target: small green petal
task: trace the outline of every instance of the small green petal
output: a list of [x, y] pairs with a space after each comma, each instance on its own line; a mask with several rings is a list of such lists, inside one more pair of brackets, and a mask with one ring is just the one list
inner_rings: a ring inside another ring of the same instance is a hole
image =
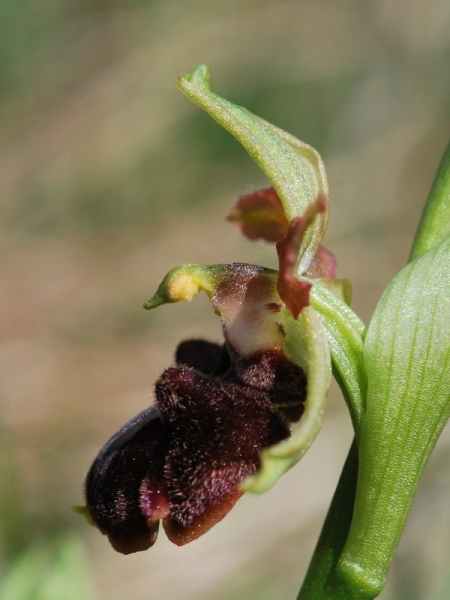
[[[210, 71], [204, 64], [194, 70], [192, 74], [181, 76], [178, 81], [179, 88], [195, 103], [203, 109], [240, 142], [270, 180], [279, 195], [288, 221], [302, 214], [321, 191], [328, 197], [328, 187], [323, 162], [318, 153], [311, 147], [239, 106], [235, 105], [212, 92], [210, 88]], [[306, 233], [300, 250], [298, 272], [303, 273], [309, 266], [324, 234], [327, 220], [327, 213], [319, 214]]]
[[302, 312], [297, 322], [289, 318], [290, 324], [286, 332], [288, 339], [295, 336], [290, 336], [290, 329], [296, 328], [300, 322], [304, 332], [304, 345], [288, 348], [292, 353], [290, 358], [298, 363], [304, 362], [306, 355], [307, 385], [307, 397], [305, 403], [305, 410], [296, 428], [289, 439], [262, 451], [261, 456], [261, 468], [257, 473], [247, 478], [241, 485], [242, 489], [255, 493], [261, 493], [272, 487], [280, 477], [284, 473], [299, 461], [311, 445], [322, 425], [322, 418], [331, 378], [331, 368], [330, 355], [325, 331], [318, 316], [311, 307], [305, 307]]
[[450, 236], [400, 272], [389, 284], [379, 303], [367, 333], [364, 350], [368, 381], [367, 407], [360, 438], [360, 468], [354, 514], [350, 532], [337, 569], [337, 576], [352, 589], [367, 590], [356, 598], [374, 598], [384, 586], [387, 570], [397, 545], [422, 472], [440, 434], [450, 415]]

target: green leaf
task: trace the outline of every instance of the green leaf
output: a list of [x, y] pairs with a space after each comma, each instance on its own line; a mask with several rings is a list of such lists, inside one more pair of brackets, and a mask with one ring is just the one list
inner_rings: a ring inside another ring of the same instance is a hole
[[440, 243], [446, 236], [450, 234], [450, 143], [449, 143], [440, 165], [428, 197], [419, 227], [415, 238], [410, 260], [414, 260], [438, 243]]
[[40, 542], [29, 546], [25, 552], [17, 558], [4, 575], [0, 587], [0, 600], [88, 600], [94, 597], [87, 563], [83, 546], [75, 536], [67, 535], [56, 544], [49, 542]]
[[[201, 107], [214, 119], [240, 142], [273, 184], [281, 200], [284, 210], [289, 221], [296, 216], [300, 216], [315, 199], [321, 190], [328, 197], [328, 186], [322, 159], [313, 148], [241, 107], [233, 104], [212, 92], [210, 88], [210, 71], [204, 64], [194, 70], [192, 74], [181, 76], [178, 81], [179, 88], [195, 103]], [[298, 272], [303, 273], [309, 265], [322, 239], [326, 227], [327, 213], [321, 213], [316, 219], [305, 235], [299, 254]]]
[[439, 245], [434, 247], [400, 272], [389, 284], [379, 303], [368, 330], [364, 349], [368, 381], [367, 408], [360, 439], [360, 471], [353, 519], [348, 538], [336, 571], [336, 581], [341, 582], [342, 589], [356, 590], [354, 598], [367, 599], [376, 597], [384, 586], [387, 570], [397, 545], [422, 472], [438, 438], [450, 415], [450, 235]]

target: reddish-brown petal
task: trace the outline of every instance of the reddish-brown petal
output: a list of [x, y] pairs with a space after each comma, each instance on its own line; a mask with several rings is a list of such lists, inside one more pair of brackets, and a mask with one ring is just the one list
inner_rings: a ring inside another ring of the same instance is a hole
[[312, 285], [308, 282], [299, 280], [294, 276], [293, 272], [302, 237], [305, 230], [305, 225], [304, 220], [300, 217], [296, 217], [291, 221], [287, 235], [276, 244], [279, 260], [279, 274], [277, 284], [277, 290], [286, 307], [292, 314], [295, 319], [299, 316], [304, 307], [309, 306], [309, 292]]
[[240, 227], [243, 234], [251, 240], [262, 239], [269, 242], [275, 242], [282, 238], [288, 231], [289, 223], [286, 217], [280, 200], [273, 186], [247, 195], [241, 196], [233, 209], [226, 219]]
[[285, 305], [296, 319], [304, 308], [309, 305], [309, 292], [312, 285], [305, 281], [300, 280], [295, 276], [294, 271], [301, 243], [305, 232], [318, 213], [326, 211], [327, 205], [327, 198], [323, 193], [319, 193], [314, 203], [310, 205], [303, 215], [295, 218], [290, 222], [288, 232], [282, 239], [278, 241], [276, 246], [279, 260], [279, 273], [277, 285], [278, 292]]
[[200, 537], [225, 517], [244, 493], [236, 486], [221, 498], [207, 511], [197, 517], [193, 525], [186, 527], [181, 524], [177, 521], [168, 517], [163, 520], [163, 528], [169, 540], [178, 546], [184, 545]]
[[334, 279], [336, 275], [336, 269], [337, 263], [334, 254], [323, 246], [319, 246], [319, 247], [305, 275], [312, 278], [321, 278]]
[[309, 293], [312, 285], [308, 282], [298, 280], [292, 273], [285, 273], [284, 276], [280, 276], [278, 283], [278, 291], [286, 307], [291, 313], [296, 320], [303, 309], [309, 305]]

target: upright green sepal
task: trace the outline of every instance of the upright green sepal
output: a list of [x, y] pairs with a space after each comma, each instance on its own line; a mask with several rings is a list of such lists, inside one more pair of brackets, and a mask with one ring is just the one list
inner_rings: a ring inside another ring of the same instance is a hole
[[400, 272], [390, 283], [380, 301], [368, 330], [364, 348], [368, 385], [366, 413], [360, 437], [360, 471], [353, 519], [348, 538], [337, 568], [335, 582], [341, 580], [343, 589], [361, 590], [354, 597], [366, 600], [375, 597], [383, 589], [387, 570], [398, 543], [407, 515], [423, 470], [438, 438], [450, 415], [450, 304], [449, 300], [450, 274], [450, 235], [439, 245], [434, 247]]
[[[270, 180], [280, 197], [288, 221], [303, 214], [308, 206], [312, 204], [320, 192], [328, 196], [328, 187], [323, 162], [316, 150], [292, 136], [241, 107], [230, 102], [212, 92], [210, 88], [211, 75], [209, 70], [205, 65], [201, 65], [188, 75], [181, 76], [178, 80], [179, 89], [204, 110], [240, 142]], [[327, 213], [323, 212], [315, 221], [305, 234], [299, 254], [298, 273], [305, 272], [317, 250], [326, 228]]]

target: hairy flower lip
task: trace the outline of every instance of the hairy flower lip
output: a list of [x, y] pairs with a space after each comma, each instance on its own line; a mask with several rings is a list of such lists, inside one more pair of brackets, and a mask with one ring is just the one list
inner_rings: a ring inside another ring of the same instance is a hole
[[188, 530], [196, 530], [199, 521], [203, 521], [208, 512], [211, 516], [211, 526], [214, 521], [216, 504], [236, 497], [235, 491], [239, 482], [257, 469], [259, 462], [259, 449], [290, 436], [283, 418], [279, 416], [264, 393], [236, 383], [223, 383], [220, 379], [205, 375], [186, 366], [167, 369], [156, 384], [156, 395], [169, 439], [164, 469], [164, 473], [171, 510], [170, 519]]
[[149, 423], [155, 419], [160, 417], [159, 411], [156, 405], [151, 405], [131, 419], [112, 436], [103, 446], [99, 452], [94, 462], [100, 462], [114, 450], [118, 450], [124, 446], [127, 442], [131, 440], [134, 436], [145, 424]]
[[[145, 550], [156, 542], [160, 520], [169, 539], [177, 545], [183, 545], [199, 537], [225, 516], [243, 493], [238, 484], [258, 470], [260, 450], [289, 437], [288, 419], [302, 411], [306, 382], [303, 370], [293, 364], [277, 349], [256, 352], [254, 356], [240, 357], [233, 348], [199, 340], [189, 340], [179, 345], [176, 355], [177, 364], [164, 371], [155, 386], [156, 404], [141, 412], [118, 431], [101, 449], [86, 478], [86, 500], [92, 520], [108, 537], [114, 549], [125, 554]], [[276, 408], [277, 401], [286, 407]]]

